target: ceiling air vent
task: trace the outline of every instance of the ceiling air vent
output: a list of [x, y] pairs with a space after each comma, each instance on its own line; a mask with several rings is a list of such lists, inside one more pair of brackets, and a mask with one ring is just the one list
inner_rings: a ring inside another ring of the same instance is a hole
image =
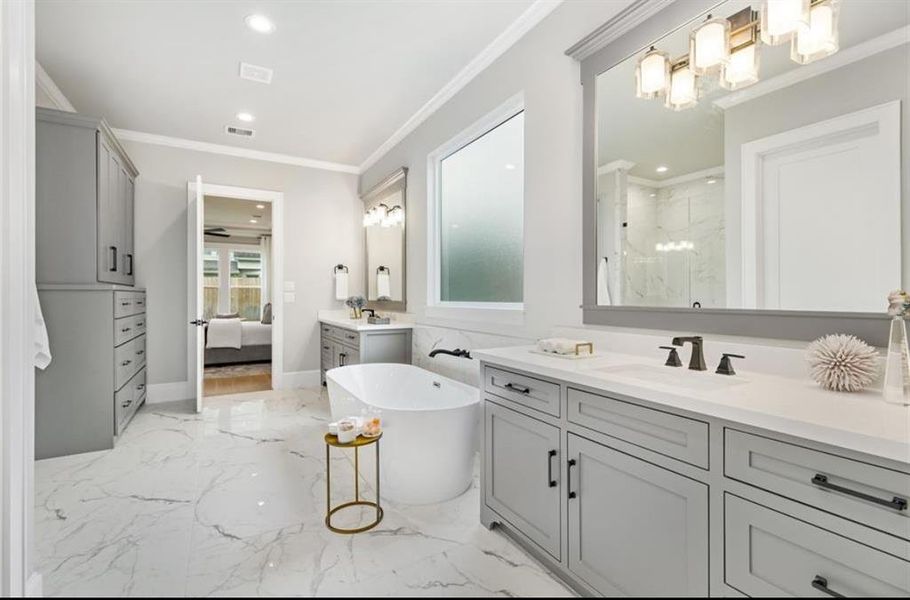
[[255, 135], [255, 131], [251, 129], [242, 128], [228, 125], [225, 128], [226, 133], [242, 137], [252, 137]]
[[265, 84], [270, 84], [273, 76], [273, 70], [269, 68], [241, 62], [239, 75], [243, 79]]

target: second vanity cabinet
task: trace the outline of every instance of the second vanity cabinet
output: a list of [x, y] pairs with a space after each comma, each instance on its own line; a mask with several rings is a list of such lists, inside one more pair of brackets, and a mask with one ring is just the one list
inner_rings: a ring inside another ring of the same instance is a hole
[[829, 447], [690, 412], [671, 410], [649, 402], [546, 377], [482, 359], [483, 432], [481, 521], [489, 527], [500, 526], [582, 595], [675, 596], [910, 596], [910, 518], [904, 501], [910, 497], [910, 465]]
[[324, 386], [326, 381], [325, 376], [327, 370], [341, 366], [365, 363], [411, 363], [411, 329], [397, 326], [380, 326], [362, 330], [356, 322], [349, 327], [344, 327], [332, 322], [320, 321], [321, 381]]

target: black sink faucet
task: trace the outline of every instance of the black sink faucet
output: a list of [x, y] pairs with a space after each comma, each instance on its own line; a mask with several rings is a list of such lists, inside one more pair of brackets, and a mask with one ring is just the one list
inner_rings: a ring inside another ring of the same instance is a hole
[[685, 336], [683, 337], [674, 337], [671, 343], [675, 346], [682, 346], [687, 342], [692, 343], [692, 348], [689, 365], [688, 369], [702, 371], [707, 369], [705, 362], [703, 350], [703, 338], [700, 336]]
[[468, 359], [472, 358], [468, 350], [458, 349], [456, 348], [455, 350], [439, 349], [435, 349], [430, 352], [428, 356], [432, 358], [439, 354], [443, 354], [458, 357], [463, 357]]

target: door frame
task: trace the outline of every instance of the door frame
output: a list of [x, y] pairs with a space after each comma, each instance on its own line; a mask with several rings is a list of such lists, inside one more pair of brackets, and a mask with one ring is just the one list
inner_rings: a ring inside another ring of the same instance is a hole
[[[283, 300], [284, 260], [283, 217], [284, 193], [279, 191], [258, 189], [219, 184], [202, 183], [202, 196], [215, 196], [262, 202], [270, 202], [272, 206], [271, 280], [273, 322], [279, 326], [272, 326], [272, 389], [283, 389], [284, 374], [283, 351], [283, 328], [284, 319]], [[196, 280], [193, 262], [195, 258], [197, 243], [194, 235], [188, 235], [187, 248], [188, 266], [187, 323], [197, 318], [195, 311], [195, 290], [202, 282]], [[192, 336], [187, 334], [187, 354], [188, 382], [193, 385], [202, 374], [196, 372], [196, 347]], [[196, 185], [195, 181], [189, 181], [187, 190], [187, 208], [195, 201]], [[200, 405], [199, 398], [196, 406]]]

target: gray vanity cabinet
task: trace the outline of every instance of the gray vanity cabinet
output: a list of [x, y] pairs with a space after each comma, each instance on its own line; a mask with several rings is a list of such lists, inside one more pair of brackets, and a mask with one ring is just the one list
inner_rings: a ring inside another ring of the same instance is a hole
[[708, 486], [640, 459], [570, 433], [568, 437], [568, 459], [571, 465], [568, 472], [568, 568], [602, 594], [654, 597], [673, 596], [707, 596], [709, 588], [708, 573]]
[[321, 380], [324, 385], [326, 370], [342, 366], [364, 363], [402, 363], [409, 364], [411, 360], [411, 330], [398, 328], [357, 330], [320, 322], [321, 375]]
[[491, 402], [486, 402], [484, 410], [484, 430], [486, 451], [484, 455], [484, 501], [554, 558], [559, 559], [561, 547], [561, 523], [559, 474], [561, 457], [559, 428]]
[[36, 272], [38, 281], [46, 283], [84, 283], [96, 282], [132, 286], [135, 280], [134, 239], [134, 204], [135, 182], [138, 172], [104, 120], [74, 113], [38, 108], [36, 128]]

